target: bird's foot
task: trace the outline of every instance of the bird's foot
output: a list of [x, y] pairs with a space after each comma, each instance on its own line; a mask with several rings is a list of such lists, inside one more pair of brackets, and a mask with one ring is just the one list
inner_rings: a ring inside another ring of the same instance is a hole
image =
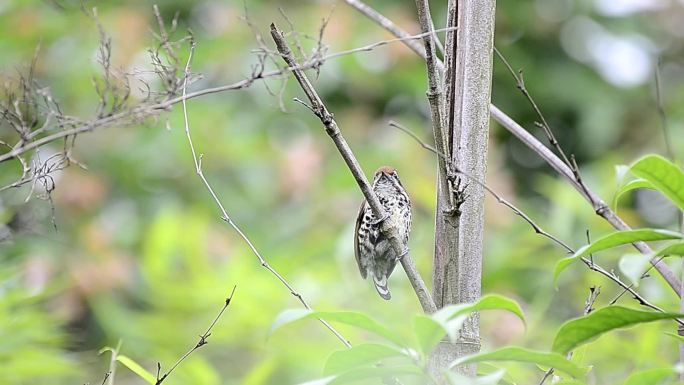
[[389, 218], [389, 216], [387, 213], [383, 213], [383, 215], [381, 218], [377, 219], [376, 219], [371, 223], [374, 227], [375, 226], [379, 225]]

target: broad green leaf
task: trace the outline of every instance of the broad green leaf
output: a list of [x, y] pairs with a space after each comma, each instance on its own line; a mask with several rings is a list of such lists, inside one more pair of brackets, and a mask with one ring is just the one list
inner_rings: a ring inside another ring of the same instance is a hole
[[443, 326], [436, 320], [429, 316], [420, 314], [414, 317], [414, 321], [413, 323], [415, 335], [419, 346], [422, 353], [425, 354], [429, 353], [443, 338], [446, 332]]
[[678, 318], [684, 316], [684, 314], [673, 313], [655, 312], [636, 310], [620, 306], [609, 306], [594, 311], [587, 315], [567, 322], [562, 325], [555, 336], [552, 351], [565, 354], [579, 346], [594, 340], [603, 334], [609, 331], [634, 325], [641, 323], [651, 322], [659, 320]]
[[663, 380], [674, 375], [675, 371], [671, 368], [654, 368], [656, 369], [651, 369], [637, 372], [633, 373], [625, 380], [624, 385], [656, 385], [661, 384]]
[[520, 318], [523, 323], [526, 322], [522, 311], [519, 305], [516, 301], [500, 295], [494, 294], [489, 294], [482, 297], [477, 301], [471, 304], [465, 304], [449, 305], [441, 309], [431, 316], [437, 321], [443, 323], [456, 316], [482, 310], [506, 310], [513, 313]]
[[623, 182], [626, 176], [629, 172], [630, 167], [626, 165], [616, 165], [615, 168], [616, 176], [616, 180], [619, 185], [623, 184]]
[[574, 255], [560, 260], [556, 264], [554, 271], [554, 282], [557, 282], [560, 273], [571, 264], [579, 260], [583, 257], [592, 253], [622, 245], [640, 241], [650, 241], [674, 239], [682, 239], [682, 234], [671, 231], [659, 229], [638, 229], [636, 230], [618, 231], [607, 235], [577, 250]]
[[543, 352], [530, 350], [518, 347], [506, 347], [487, 353], [481, 353], [457, 359], [449, 367], [453, 367], [464, 364], [486, 361], [510, 361], [531, 363], [544, 366], [551, 367], [577, 378], [584, 377], [589, 369], [585, 367], [580, 367], [569, 361], [561, 354], [553, 352]]
[[270, 328], [268, 335], [272, 335], [276, 330], [285, 325], [308, 317], [315, 311], [308, 309], [286, 309], [277, 315]]
[[663, 157], [658, 155], [648, 155], [636, 161], [631, 167], [630, 170], [633, 174], [650, 182], [659, 191], [672, 201], [680, 210], [684, 210], [684, 172], [677, 166]]
[[613, 201], [613, 207], [617, 208], [620, 198], [626, 193], [635, 189], [645, 188], [646, 189], [656, 189], [650, 181], [643, 179], [637, 179], [629, 182], [620, 187], [615, 194]]
[[397, 334], [364, 313], [351, 311], [326, 312], [322, 311], [315, 311], [304, 309], [290, 309], [282, 312], [277, 316], [271, 327], [269, 335], [284, 325], [306, 318], [317, 318], [332, 322], [338, 322], [359, 328], [373, 333], [401, 346], [405, 346], [404, 340]]
[[338, 376], [332, 375], [334, 376], [329, 376], [322, 378], [314, 380], [303, 382], [305, 383], [300, 383], [297, 385], [327, 385], [331, 383]]
[[524, 315], [520, 307], [517, 302], [513, 300], [500, 295], [490, 294], [482, 297], [477, 301], [471, 304], [458, 304], [446, 306], [430, 316], [419, 315], [414, 318], [414, 330], [420, 347], [423, 353], [428, 353], [436, 346], [446, 333], [452, 342], [457, 339], [458, 333], [469, 314], [475, 311], [486, 310], [504, 310], [509, 311], [517, 316], [525, 323]]
[[446, 377], [450, 384], [455, 385], [494, 385], [498, 384], [505, 375], [505, 371], [503, 368], [492, 373], [485, 375], [474, 377], [474, 378], [461, 375], [452, 371], [445, 371], [444, 373]]
[[380, 344], [369, 343], [355, 346], [348, 349], [336, 351], [331, 354], [326, 363], [323, 371], [324, 375], [342, 373], [361, 366], [370, 366], [374, 365], [380, 360], [384, 358], [395, 357], [406, 357], [408, 353], [394, 347]]
[[654, 253], [652, 257], [661, 256], [671, 256], [673, 255], [684, 256], [684, 242], [680, 242], [676, 243], [673, 243], [666, 246]]
[[[479, 363], [477, 366], [478, 371], [478, 375], [482, 376], [486, 375], [491, 374], [500, 370], [505, 370], [494, 365], [487, 363]], [[503, 377], [500, 382], [505, 385], [517, 385], [513, 377], [507, 372], [505, 372]]]
[[629, 280], [633, 286], [638, 287], [642, 276], [650, 264], [651, 259], [653, 258], [651, 254], [628, 253], [622, 256], [619, 261], [618, 266], [620, 270]]
[[116, 360], [147, 382], [154, 385], [156, 382], [156, 377], [145, 369], [140, 365], [136, 362], [126, 356], [122, 355], [117, 355]]
[[558, 382], [552, 384], [554, 385], [586, 385], [586, 382], [584, 381], [579, 380], [575, 379], [565, 379]]
[[684, 336], [679, 336], [678, 334], [670, 332], [665, 332], [665, 334], [672, 337], [678, 341], [679, 343], [684, 344]]
[[341, 384], [364, 380], [386, 378], [397, 376], [405, 375], [424, 376], [423, 371], [418, 367], [414, 365], [405, 365], [401, 366], [364, 367], [355, 369], [338, 375], [326, 384], [332, 385]]

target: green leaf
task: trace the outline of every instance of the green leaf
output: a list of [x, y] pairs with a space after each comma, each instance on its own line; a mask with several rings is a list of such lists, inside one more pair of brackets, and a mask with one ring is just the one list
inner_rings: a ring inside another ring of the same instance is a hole
[[126, 356], [122, 355], [117, 355], [116, 359], [122, 364], [130, 370], [147, 382], [154, 385], [156, 382], [156, 377], [145, 369], [140, 365], [131, 359]]
[[636, 310], [620, 306], [609, 306], [594, 311], [588, 315], [569, 321], [563, 324], [558, 331], [554, 340], [552, 351], [565, 354], [571, 351], [576, 347], [594, 340], [603, 334], [609, 331], [638, 324], [660, 320], [678, 318], [684, 316], [684, 314], [673, 313], [655, 312]]
[[397, 357], [407, 357], [408, 353], [394, 347], [380, 344], [369, 343], [367, 344], [357, 345], [347, 349], [333, 352], [326, 362], [323, 372], [326, 375], [335, 374], [345, 372], [358, 367], [375, 365], [380, 360], [384, 358]]
[[362, 367], [335, 376], [331, 376], [318, 380], [305, 383], [308, 385], [334, 385], [377, 378], [393, 377], [404, 375], [425, 376], [420, 368], [414, 365], [405, 365], [403, 366]]
[[562, 259], [556, 263], [554, 271], [554, 282], [557, 282], [560, 273], [564, 270], [571, 264], [579, 260], [583, 257], [592, 253], [622, 245], [640, 241], [650, 241], [674, 239], [682, 239], [682, 234], [676, 232], [660, 229], [638, 229], [636, 230], [618, 231], [607, 235], [577, 250], [575, 254], [569, 257]]
[[332, 375], [334, 376], [329, 376], [309, 381], [307, 381], [303, 383], [299, 383], [298, 385], [327, 385], [331, 383], [338, 376]]
[[414, 321], [413, 323], [415, 335], [420, 349], [423, 354], [428, 354], [443, 338], [446, 332], [444, 326], [430, 316], [420, 314], [414, 317]]
[[353, 326], [371, 332], [388, 340], [402, 347], [406, 345], [402, 337], [397, 334], [364, 313], [351, 311], [326, 312], [322, 311], [315, 311], [304, 309], [289, 309], [282, 312], [277, 316], [272, 325], [269, 334], [271, 334], [284, 325], [306, 318], [317, 318], [332, 322], [337, 322]]
[[651, 369], [637, 372], [633, 373], [625, 380], [624, 385], [656, 385], [661, 384], [663, 380], [675, 374], [675, 371], [671, 368], [654, 368], [656, 369]]
[[469, 363], [473, 363], [485, 361], [510, 361], [531, 363], [554, 368], [578, 378], [584, 377], [588, 371], [588, 368], [578, 366], [566, 359], [563, 355], [553, 352], [542, 352], [530, 350], [519, 347], [506, 347], [487, 353], [481, 353], [457, 359], [449, 366], [452, 367]]
[[503, 368], [492, 373], [472, 378], [461, 375], [452, 371], [445, 371], [444, 373], [446, 377], [450, 384], [455, 385], [494, 385], [498, 384], [505, 375], [505, 371]]
[[268, 335], [272, 335], [276, 330], [285, 325], [308, 317], [315, 311], [308, 309], [286, 309], [277, 315], [270, 328]]
[[638, 287], [643, 274], [647, 269], [653, 256], [649, 254], [629, 253], [621, 257], [618, 264], [620, 270], [629, 280], [633, 286]]
[[519, 305], [516, 301], [500, 295], [490, 294], [482, 297], [477, 301], [471, 304], [458, 304], [446, 306], [430, 316], [419, 315], [414, 318], [414, 330], [421, 351], [425, 354], [429, 353], [439, 342], [443, 338], [445, 334], [449, 335], [451, 341], [455, 341], [462, 326], [469, 314], [475, 311], [486, 310], [504, 310], [509, 311], [517, 316], [525, 323], [524, 315]]
[[646, 189], [656, 189], [650, 181], [643, 179], [637, 179], [629, 182], [620, 187], [615, 194], [613, 201], [613, 207], [617, 208], [620, 198], [626, 193], [635, 189], [645, 188]]
[[[477, 366], [477, 375], [483, 376], [491, 374], [500, 370], [506, 370], [492, 364], [486, 363], [479, 363]], [[506, 385], [517, 385], [514, 379], [509, 372], [505, 372], [500, 382]]]
[[436, 312], [432, 317], [439, 322], [443, 323], [457, 316], [470, 313], [475, 311], [486, 310], [506, 310], [516, 315], [524, 323], [526, 322], [522, 310], [517, 302], [513, 300], [503, 296], [495, 294], [490, 294], [482, 297], [477, 301], [471, 304], [466, 304], [448, 305]]
[[665, 334], [672, 337], [677, 340], [678, 340], [679, 343], [684, 344], [684, 338], [683, 336], [679, 336], [678, 334], [670, 332], [665, 332]]
[[651, 182], [653, 186], [673, 202], [680, 210], [684, 210], [684, 173], [681, 169], [671, 162], [663, 157], [658, 155], [648, 155], [636, 161], [629, 170], [635, 175]]
[[666, 246], [654, 253], [652, 257], [659, 256], [669, 256], [673, 255], [684, 256], [684, 242], [680, 242], [676, 243], [672, 243]]

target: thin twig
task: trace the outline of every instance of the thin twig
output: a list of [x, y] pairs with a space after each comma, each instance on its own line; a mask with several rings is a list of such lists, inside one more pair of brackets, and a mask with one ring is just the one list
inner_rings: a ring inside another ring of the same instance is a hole
[[[327, 134], [330, 136], [351, 172], [376, 218], [385, 218], [385, 213], [383, 207], [372, 189], [351, 149], [342, 135], [338, 126], [332, 115], [326, 107], [306, 76], [301, 69], [294, 69], [293, 73], [310, 102], [312, 110], [321, 121]], [[409, 252], [400, 259], [409, 280], [413, 287], [423, 309], [427, 313], [432, 313], [437, 310], [429, 292], [412, 259]], [[271, 23], [271, 34], [282, 57], [289, 67], [294, 68], [298, 67], [296, 60], [282, 34], [275, 25]], [[397, 235], [397, 228], [389, 221], [382, 221], [381, 230], [390, 240], [396, 255], [401, 255], [405, 252]]]
[[217, 315], [203, 334], [199, 336], [198, 342], [172, 365], [169, 370], [162, 375], [160, 375], [161, 369], [161, 364], [157, 362], [157, 373], [155, 385], [159, 385], [186, 359], [195, 351], [208, 343], [208, 339], [211, 335], [211, 331], [230, 304], [236, 289], [235, 285], [230, 294], [226, 299], [223, 306]]
[[[519, 216], [529, 224], [536, 233], [549, 239], [563, 248], [570, 253], [574, 253], [574, 250], [565, 243], [543, 229], [525, 213], [510, 202], [502, 197], [483, 182], [482, 181], [452, 164], [451, 166], [455, 172], [464, 175], [471, 181], [481, 186], [500, 203], [512, 210], [515, 214]], [[401, 130], [410, 136], [424, 148], [434, 153], [439, 157], [446, 158], [445, 154], [439, 152], [434, 148], [426, 143], [409, 129], [394, 121], [390, 121], [389, 125]]]
[[[353, 7], [363, 14], [400, 39], [405, 39], [411, 35], [399, 27], [393, 22], [362, 1], [356, 0], [343, 0], [349, 5]], [[424, 58], [426, 57], [424, 46], [418, 42], [411, 39], [407, 39], [403, 43], [420, 56]], [[443, 65], [438, 61], [440, 67], [443, 72]]]
[[[494, 46], [494, 51], [496, 54], [505, 65], [516, 82], [516, 86], [530, 104], [541, 122], [535, 122], [538, 127], [542, 128], [550, 144], [554, 147], [564, 163], [572, 170], [575, 179], [581, 188], [586, 192], [587, 188], [582, 179], [573, 153], [568, 157], [565, 153], [542, 112], [526, 87], [522, 70], [520, 70], [516, 73], [510, 64], [500, 51]], [[586, 195], [589, 196], [588, 192]]]
[[[441, 153], [449, 155], [445, 159], [451, 159], [448, 146], [448, 134], [445, 130], [444, 125], [444, 109], [445, 107], [442, 83], [437, 65], [438, 60], [435, 51], [435, 41], [433, 31], [433, 24], [430, 12], [428, 0], [416, 0], [416, 4], [418, 11], [418, 17], [421, 28], [424, 35], [423, 40], [425, 58], [428, 81], [428, 87], [426, 94], [430, 107], [432, 128], [436, 147]], [[449, 163], [440, 157], [438, 160], [439, 179], [441, 198], [444, 202], [448, 202], [447, 210], [453, 214], [458, 212], [455, 207], [454, 189], [448, 177], [450, 170]]]
[[666, 152], [668, 156], [671, 160], [675, 160], [675, 156], [672, 147], [669, 129], [668, 128], [667, 116], [665, 112], [662, 99], [662, 95], [660, 73], [661, 61], [659, 57], [654, 71], [656, 105], [657, 111], [660, 119], [664, 142], [665, 142]]
[[[200, 178], [221, 212], [221, 218], [225, 221], [235, 230], [248, 246], [252, 252], [258, 259], [261, 265], [279, 280], [300, 303], [307, 309], [312, 309], [304, 299], [301, 294], [296, 291], [292, 285], [265, 260], [250, 240], [231, 218], [224, 207], [211, 185], [206, 178], [203, 172], [202, 165], [203, 154], [197, 154], [190, 131], [187, 112], [186, 99], [187, 101], [186, 93], [187, 83], [184, 81], [183, 88], [182, 103], [186, 136], [192, 153], [196, 173]], [[328, 329], [347, 347], [351, 347], [350, 342], [345, 338], [331, 325], [325, 320], [319, 319], [320, 322]], [[185, 68], [186, 80], [187, 81], [191, 62], [194, 50], [194, 42], [191, 46], [189, 58]]]
[[[589, 294], [585, 302], [584, 310], [583, 311], [583, 315], [585, 316], [592, 312], [594, 308], [594, 305], [597, 299], [600, 294], [600, 287], [595, 287], [593, 286], [589, 288]], [[546, 380], [556, 371], [553, 367], [548, 369], [543, 377], [539, 383], [539, 385], [543, 385]], [[569, 361], [572, 357], [572, 352], [568, 352], [566, 357]]]
[[557, 151], [567, 166], [571, 166], [569, 159], [561, 147], [545, 117], [527, 89], [525, 83], [522, 70], [518, 70], [517, 74], [508, 61], [498, 49], [494, 46], [494, 51], [499, 58], [504, 64], [516, 82], [516, 86], [525, 97], [530, 104], [541, 121], [539, 125], [542, 128], [550, 143]]
[[[575, 250], [556, 237], [544, 230], [524, 212], [495, 192], [480, 180], [452, 165], [454, 171], [463, 175], [473, 182], [481, 186], [499, 202], [510, 209], [524, 220], [533, 228], [536, 233], [549, 239], [562, 247], [570, 254], [574, 254]], [[660, 312], [664, 312], [664, 310], [648, 301], [631, 286], [621, 281], [617, 275], [608, 271], [593, 261], [593, 258], [588, 258], [582, 257], [581, 260], [589, 269], [598, 273], [606, 277], [631, 294], [636, 301], [641, 305]], [[434, 153], [441, 158], [445, 156], [425, 142], [409, 129], [395, 122], [389, 122], [390, 126], [397, 128], [411, 136], [415, 140], [424, 148]], [[684, 324], [678, 320], [683, 326]]]
[[[604, 202], [588, 187], [583, 188], [581, 184], [577, 181], [571, 169], [545, 146], [516, 122], [492, 104], [491, 109], [492, 117], [510, 132], [541, 157], [555, 170], [562, 176], [589, 202], [593, 204], [596, 214], [600, 216], [618, 230], [630, 230], [631, 228]], [[654, 258], [650, 262], [667, 282], [674, 291], [679, 295], [680, 281], [672, 272], [667, 265], [662, 262], [658, 258]], [[643, 254], [650, 254], [654, 251], [644, 242], [634, 242], [633, 246]]]
[[112, 378], [112, 373], [113, 372], [109, 371], [105, 373], [103, 380], [101, 384], [104, 385], [111, 376]]
[[[255, 81], [282, 76], [296, 69], [310, 69], [320, 66], [328, 60], [362, 52], [366, 52], [385, 45], [398, 42], [413, 42], [419, 44], [417, 40], [423, 38], [423, 33], [416, 35], [408, 35], [394, 39], [380, 41], [357, 48], [339, 52], [313, 59], [301, 64], [295, 68], [282, 68], [266, 72], [262, 71], [256, 71], [247, 78], [240, 81], [225, 85], [203, 89], [177, 96], [164, 101], [136, 106], [114, 114], [84, 122], [78, 122], [72, 127], [41, 138], [25, 142], [21, 142], [13, 146], [3, 142], [1, 144], [8, 146], [10, 150], [0, 155], [0, 163], [21, 157], [21, 155], [55, 141], [98, 129], [149, 116], [153, 116], [161, 112], [170, 110], [173, 105], [202, 96], [229, 91], [245, 89], [250, 87]], [[77, 122], [77, 119], [64, 116], [63, 119], [71, 119]], [[26, 138], [33, 139], [33, 135]], [[19, 178], [23, 182], [24, 178]], [[441, 29], [447, 31], [450, 29]]]
[[[592, 206], [596, 213], [618, 230], [630, 230], [629, 226], [596, 195], [588, 186], [578, 182], [572, 170], [545, 146], [510, 117], [491, 103], [490, 108], [491, 116], [505, 128], [541, 157], [572, 185]], [[406, 31], [361, 1], [357, 0], [344, 0], [350, 5], [397, 37], [404, 37], [409, 35]], [[663, 277], [674, 291], [679, 295], [680, 281], [666, 265], [655, 258], [651, 263]], [[413, 41], [403, 42], [422, 58], [426, 58], [425, 50]], [[652, 249], [644, 242], [635, 242], [633, 246], [643, 254], [652, 253]], [[440, 71], [444, 72], [444, 64], [437, 59], [436, 65]]]

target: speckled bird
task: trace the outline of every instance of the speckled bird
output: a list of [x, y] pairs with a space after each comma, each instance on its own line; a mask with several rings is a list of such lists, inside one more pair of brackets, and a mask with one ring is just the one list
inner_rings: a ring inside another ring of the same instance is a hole
[[[365, 199], [360, 208], [356, 223], [354, 238], [354, 248], [356, 258], [361, 275], [365, 280], [370, 273], [376, 290], [383, 299], [388, 300], [392, 297], [388, 288], [388, 279], [395, 267], [396, 263], [403, 255], [397, 256], [388, 237], [384, 236], [380, 230], [381, 224], [373, 213]], [[386, 219], [396, 226], [398, 230], [398, 235], [404, 250], [408, 253], [408, 241], [411, 223], [411, 206], [409, 197], [401, 183], [395, 169], [384, 165], [378, 169], [375, 174], [372, 187], [387, 215]]]

